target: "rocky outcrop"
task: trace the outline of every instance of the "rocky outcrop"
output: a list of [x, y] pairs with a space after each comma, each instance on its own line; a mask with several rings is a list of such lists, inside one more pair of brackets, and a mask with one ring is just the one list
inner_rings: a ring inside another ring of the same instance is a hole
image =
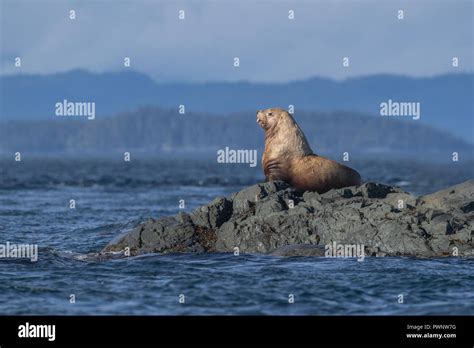
[[330, 246], [361, 246], [366, 256], [406, 256], [429, 257], [452, 256], [474, 256], [473, 236], [474, 200], [474, 180], [472, 180], [436, 193], [418, 198], [397, 188], [371, 182], [360, 186], [332, 190], [324, 194], [313, 192], [298, 193], [283, 182], [269, 182], [249, 187], [228, 197], [217, 198], [207, 205], [200, 207], [190, 214], [181, 212], [177, 216], [148, 220], [110, 243], [103, 249], [102, 253], [123, 252], [128, 255], [136, 255], [148, 253], [199, 252], [223, 252], [268, 253], [281, 256], [323, 256]]

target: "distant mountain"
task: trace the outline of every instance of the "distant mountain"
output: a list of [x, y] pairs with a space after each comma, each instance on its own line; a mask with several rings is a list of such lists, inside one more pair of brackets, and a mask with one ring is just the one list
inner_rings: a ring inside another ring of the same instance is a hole
[[[116, 154], [120, 157], [126, 151], [138, 154], [150, 155], [191, 153], [215, 157], [217, 149], [258, 149], [260, 156], [264, 145], [264, 131], [257, 125], [255, 116], [246, 112], [227, 115], [204, 114], [191, 112], [181, 116], [173, 110], [167, 110], [154, 107], [147, 107], [131, 112], [122, 113], [114, 117], [91, 120], [84, 118], [58, 118], [42, 121], [0, 121], [0, 153], [11, 155], [18, 150], [26, 156], [32, 153], [63, 153], [76, 155], [93, 154], [103, 155]], [[444, 160], [451, 161], [452, 152], [458, 152], [461, 159], [472, 158], [474, 146], [451, 135], [419, 123], [402, 122], [392, 118], [385, 118], [345, 112], [328, 113], [324, 112], [301, 112], [294, 116], [302, 128], [315, 152], [321, 154], [332, 154], [340, 161], [344, 152], [357, 157], [376, 155], [384, 158], [395, 156], [427, 159], [434, 156], [441, 156]]]
[[55, 120], [55, 103], [65, 100], [76, 102], [95, 102], [98, 118], [147, 105], [156, 105], [177, 110], [179, 105], [184, 104], [187, 112], [216, 113], [227, 114], [233, 112], [248, 111], [252, 113], [256, 110], [273, 106], [287, 107], [291, 104], [295, 106], [295, 110], [343, 111], [369, 113], [379, 116], [381, 103], [390, 100], [404, 102], [421, 102], [421, 116], [419, 122], [405, 117], [405, 122], [426, 124], [439, 129], [448, 131], [470, 142], [474, 139], [473, 117], [474, 74], [453, 74], [427, 78], [417, 78], [389, 75], [378, 75], [348, 79], [341, 82], [320, 78], [277, 84], [237, 82], [221, 83], [217, 82], [196, 84], [184, 83], [156, 83], [145, 75], [134, 72], [121, 72], [97, 74], [79, 70], [52, 75], [13, 75], [0, 77], [0, 115], [2, 119], [27, 120]]

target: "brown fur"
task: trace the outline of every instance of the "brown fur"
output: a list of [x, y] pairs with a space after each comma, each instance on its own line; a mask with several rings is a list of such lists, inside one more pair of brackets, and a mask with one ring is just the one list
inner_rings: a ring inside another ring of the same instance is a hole
[[331, 160], [314, 154], [309, 145], [305, 136], [291, 115], [283, 109], [273, 108], [257, 112], [257, 122], [265, 131], [265, 148], [262, 160], [263, 167], [266, 178], [270, 181], [281, 180], [286, 182], [299, 191], [316, 191], [321, 194], [333, 188], [338, 188], [357, 185], [361, 185], [361, 177], [355, 170]]

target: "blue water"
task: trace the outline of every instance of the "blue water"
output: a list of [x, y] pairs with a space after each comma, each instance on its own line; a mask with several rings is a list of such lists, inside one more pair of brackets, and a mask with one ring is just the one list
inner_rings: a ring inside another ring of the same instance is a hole
[[[474, 259], [366, 258], [362, 263], [352, 259], [284, 258], [258, 255], [204, 254], [147, 255], [125, 259], [102, 261], [84, 261], [83, 254], [97, 252], [114, 237], [146, 218], [176, 214], [179, 210], [178, 201], [184, 198], [187, 212], [219, 196], [225, 195], [262, 180], [261, 169], [244, 166], [219, 165], [208, 161], [144, 160], [127, 163], [104, 160], [85, 160], [29, 159], [18, 163], [4, 160], [0, 162], [0, 243], [35, 243], [39, 245], [39, 260], [35, 262], [15, 259], [0, 260], [0, 314], [298, 314], [332, 315], [349, 314], [474, 314]], [[401, 162], [362, 161], [351, 165], [360, 171], [364, 179], [396, 185], [416, 194], [425, 194], [473, 178], [473, 163], [450, 165]], [[69, 199], [76, 200], [76, 209], [69, 209]], [[70, 303], [70, 294], [75, 294], [76, 303]], [[288, 301], [290, 293], [294, 296], [294, 304]], [[184, 295], [184, 304], [178, 301], [180, 295]], [[403, 303], [398, 303], [399, 295], [403, 295]]]

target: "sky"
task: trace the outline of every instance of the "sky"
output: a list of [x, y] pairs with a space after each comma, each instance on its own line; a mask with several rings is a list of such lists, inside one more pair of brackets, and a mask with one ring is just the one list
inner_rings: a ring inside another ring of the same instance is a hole
[[[252, 81], [272, 83], [306, 79], [316, 76], [337, 79], [382, 73], [399, 74], [421, 77], [454, 72], [473, 72], [473, 24], [473, 0], [415, 0], [401, 1], [360, 0], [268, 1], [260, 0], [220, 1], [216, 0], [160, 1], [144, 0], [110, 1], [102, 0], [68, 1], [0, 0], [0, 74], [34, 73], [48, 74], [77, 69], [86, 69], [94, 72], [117, 71], [129, 69], [145, 73], [158, 82]], [[124, 57], [130, 57], [131, 67], [123, 67]], [[452, 67], [453, 56], [459, 59], [459, 67]], [[185, 10], [185, 20], [179, 20], [179, 10]], [[21, 58], [21, 67], [14, 66], [16, 56]], [[343, 67], [343, 57], [349, 57], [349, 66]], [[70, 10], [75, 10], [76, 19], [69, 19]], [[240, 67], [233, 66], [235, 57], [239, 58]], [[294, 19], [288, 19], [290, 10], [294, 12]], [[399, 19], [399, 10], [403, 10], [403, 19]]]

